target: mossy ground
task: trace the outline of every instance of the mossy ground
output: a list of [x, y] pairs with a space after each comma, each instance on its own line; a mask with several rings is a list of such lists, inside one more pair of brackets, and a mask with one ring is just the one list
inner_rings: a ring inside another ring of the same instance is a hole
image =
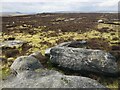
[[[1, 42], [10, 37], [14, 37], [17, 40], [27, 41], [28, 42], [26, 46], [23, 48], [19, 48], [20, 53], [16, 56], [14, 56], [6, 59], [9, 61], [6, 64], [2, 65], [1, 64], [2, 72], [0, 72], [0, 75], [6, 77], [9, 73], [9, 68], [13, 61], [19, 56], [24, 55], [28, 55], [36, 51], [42, 51], [40, 52], [44, 55], [46, 49], [56, 45], [60, 43], [68, 41], [81, 40], [86, 40], [90, 43], [89, 44], [88, 48], [99, 49], [104, 50], [108, 52], [110, 52], [118, 59], [119, 67], [120, 65], [119, 59], [120, 49], [119, 43], [120, 45], [119, 33], [120, 25], [112, 24], [97, 23], [97, 20], [102, 18], [103, 17], [106, 19], [115, 19], [115, 17], [117, 18], [115, 14], [40, 14], [36, 15], [30, 16], [12, 17], [9, 17], [3, 18], [3, 32], [0, 33], [1, 34], [0, 39]], [[90, 78], [92, 78], [97, 80], [101, 83], [110, 88], [117, 88], [119, 83], [117, 78], [114, 79], [101, 77], [94, 76]], [[49, 68], [53, 68], [49, 61], [47, 64], [48, 69]], [[2, 57], [6, 57], [3, 53]], [[94, 18], [92, 17], [93, 15], [94, 17]], [[15, 22], [15, 24], [12, 23]]]

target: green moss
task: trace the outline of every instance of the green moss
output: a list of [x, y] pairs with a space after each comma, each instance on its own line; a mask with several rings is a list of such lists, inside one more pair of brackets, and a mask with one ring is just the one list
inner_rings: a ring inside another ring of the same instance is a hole
[[11, 72], [10, 68], [6, 68], [8, 67], [5, 68], [1, 70], [0, 71], [0, 79], [4, 79], [5, 78], [9, 75], [10, 75], [10, 70]]
[[115, 89], [119, 87], [118, 82], [118, 80], [113, 80], [110, 84], [110, 81], [106, 81], [102, 83], [106, 86], [106, 87], [111, 89], [112, 90], [117, 90]]
[[114, 89], [120, 87], [118, 85], [118, 81], [115, 81], [111, 84], [106, 85], [106, 87], [111, 88], [113, 90], [114, 87]]
[[110, 90], [117, 90], [115, 89], [119, 87], [119, 78], [115, 77], [117, 78], [107, 77], [103, 76], [105, 77], [101, 76], [98, 82], [100, 82], [100, 83], [108, 88], [110, 88]]

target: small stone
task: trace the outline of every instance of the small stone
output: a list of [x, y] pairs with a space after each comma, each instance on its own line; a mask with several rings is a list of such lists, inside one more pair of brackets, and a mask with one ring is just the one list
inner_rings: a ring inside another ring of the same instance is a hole
[[9, 49], [13, 48], [17, 48], [22, 47], [22, 45], [26, 43], [26, 42], [18, 40], [6, 40], [8, 41], [4, 41], [0, 43], [0, 48], [4, 50], [4, 49], [11, 48]]
[[98, 20], [98, 23], [104, 23], [104, 21], [102, 20]]

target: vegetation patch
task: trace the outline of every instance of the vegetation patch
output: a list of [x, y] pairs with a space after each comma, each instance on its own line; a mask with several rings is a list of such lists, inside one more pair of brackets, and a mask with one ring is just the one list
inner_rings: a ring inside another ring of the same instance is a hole
[[[104, 23], [100, 23], [96, 22], [100, 19], [107, 20], [115, 19], [119, 15], [115, 14], [89, 14], [85, 13], [79, 14], [80, 13], [75, 14], [69, 13], [71, 14], [57, 14], [51, 13], [53, 14], [42, 14], [25, 16], [13, 17], [3, 17], [2, 22], [3, 22], [3, 26], [2, 27], [3, 31], [1, 32], [0, 33], [0, 42], [2, 42], [5, 40], [11, 39], [20, 40], [28, 42], [28, 43], [17, 49], [11, 49], [3, 51], [1, 57], [4, 57], [7, 61], [8, 62], [0, 66], [1, 70], [0, 72], [0, 76], [6, 77], [10, 73], [10, 69], [9, 68], [15, 59], [20, 56], [25, 55], [29, 55], [35, 51], [39, 51], [44, 55], [46, 49], [66, 41], [74, 41], [85, 40], [89, 43], [88, 44], [87, 48], [104, 50], [105, 51], [109, 52], [116, 57], [119, 67], [120, 65], [120, 50], [120, 45], [119, 33], [120, 27], [119, 22], [109, 23], [110, 24]], [[112, 77], [112, 79], [104, 77], [104, 78], [97, 76], [92, 76], [90, 77], [96, 80], [97, 80], [104, 85], [110, 88], [117, 88], [119, 83], [118, 78], [114, 79]], [[48, 61], [46, 65], [46, 68], [51, 69], [57, 69]], [[68, 80], [64, 80], [64, 77], [62, 80], [68, 83]], [[69, 74], [72, 75], [72, 73]]]

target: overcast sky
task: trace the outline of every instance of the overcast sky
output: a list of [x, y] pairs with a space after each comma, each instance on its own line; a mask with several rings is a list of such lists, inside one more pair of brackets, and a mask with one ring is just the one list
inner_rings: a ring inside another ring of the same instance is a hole
[[50, 12], [68, 11], [75, 11], [88, 12], [103, 11], [118, 11], [118, 4], [119, 0], [4, 0], [0, 1], [2, 5], [2, 12], [20, 12], [27, 13], [25, 12], [29, 13], [36, 12], [34, 13]]

